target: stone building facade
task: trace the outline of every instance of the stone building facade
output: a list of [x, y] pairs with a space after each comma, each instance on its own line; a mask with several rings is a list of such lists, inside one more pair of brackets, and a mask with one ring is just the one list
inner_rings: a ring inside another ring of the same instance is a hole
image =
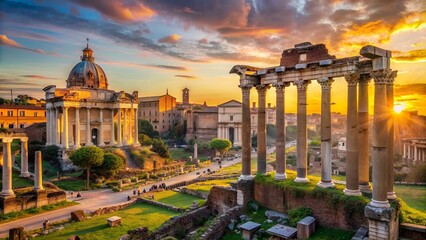
[[176, 98], [166, 93], [165, 95], [157, 96], [143, 97], [139, 98], [139, 118], [149, 121], [153, 126], [154, 130], [163, 133], [168, 131], [178, 122], [178, 118], [176, 108]]
[[0, 128], [15, 129], [19, 128], [23, 129], [35, 123], [41, 123], [46, 122], [46, 111], [45, 107], [33, 105], [24, 105], [6, 104], [2, 104], [0, 107]]
[[138, 106], [138, 92], [136, 91], [130, 94], [123, 91], [117, 92], [108, 89], [108, 82], [106, 74], [101, 67], [94, 62], [93, 50], [87, 46], [83, 51], [81, 61], [72, 69], [66, 82], [66, 88], [58, 88], [53, 85], [48, 86], [44, 88], [46, 99], [47, 138], [46, 145], [54, 144], [66, 149], [76, 149], [82, 146], [110, 146], [139, 145], [137, 136], [138, 128], [137, 124], [138, 118], [137, 112]]

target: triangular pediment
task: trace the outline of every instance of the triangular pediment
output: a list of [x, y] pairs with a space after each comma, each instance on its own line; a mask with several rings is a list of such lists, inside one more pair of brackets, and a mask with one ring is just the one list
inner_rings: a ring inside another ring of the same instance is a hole
[[242, 103], [236, 100], [230, 100], [230, 101], [223, 103], [217, 106], [220, 107], [242, 107]]

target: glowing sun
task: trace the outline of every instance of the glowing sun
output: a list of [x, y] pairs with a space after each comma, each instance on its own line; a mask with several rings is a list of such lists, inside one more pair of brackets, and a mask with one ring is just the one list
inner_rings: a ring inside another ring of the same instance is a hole
[[398, 105], [394, 105], [394, 112], [397, 113], [401, 113], [404, 109], [405, 111], [406, 106], [403, 104], [396, 104]]

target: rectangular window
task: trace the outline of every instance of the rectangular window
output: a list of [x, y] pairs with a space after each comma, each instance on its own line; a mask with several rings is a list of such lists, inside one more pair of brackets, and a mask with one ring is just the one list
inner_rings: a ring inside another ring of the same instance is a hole
[[19, 111], [19, 116], [24, 117], [25, 115], [25, 111]]
[[8, 116], [13, 116], [13, 111], [8, 111], [7, 114], [8, 112]]
[[24, 128], [24, 124], [20, 124], [20, 128], [23, 129]]
[[301, 54], [300, 55], [299, 62], [306, 62], [307, 60], [307, 54], [305, 53]]
[[37, 117], [38, 115], [38, 113], [36, 112], [34, 112], [34, 117]]
[[230, 116], [230, 121], [233, 121], [233, 116]]
[[13, 129], [14, 128], [14, 124], [9, 124], [9, 129]]

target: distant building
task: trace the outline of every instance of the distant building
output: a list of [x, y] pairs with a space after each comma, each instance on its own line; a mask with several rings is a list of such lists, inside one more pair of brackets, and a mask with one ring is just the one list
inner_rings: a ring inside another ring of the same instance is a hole
[[2, 104], [0, 107], [0, 128], [15, 129], [19, 128], [23, 129], [35, 123], [46, 123], [46, 111], [45, 107], [33, 105], [22, 105], [6, 104]]
[[154, 130], [163, 133], [169, 131], [179, 120], [179, 116], [176, 110], [176, 98], [167, 93], [164, 95], [159, 96], [143, 97], [139, 98], [139, 118], [149, 121], [153, 126]]
[[425, 163], [426, 161], [426, 138], [416, 138], [414, 139], [404, 139], [402, 140], [402, 144], [403, 148], [402, 155], [403, 162], [412, 165], [417, 165], [421, 163]]
[[[212, 139], [217, 137], [218, 129], [218, 107], [211, 107], [204, 105], [203, 106], [199, 106], [187, 112], [186, 117], [187, 115], [187, 136], [186, 134], [187, 139], [195, 139], [205, 141], [209, 141]], [[188, 129], [192, 129], [189, 132]]]
[[[242, 103], [238, 101], [234, 100], [229, 101], [218, 105], [218, 138], [227, 139], [231, 141], [234, 146], [241, 146], [242, 142]], [[253, 118], [252, 121], [253, 124]]]

